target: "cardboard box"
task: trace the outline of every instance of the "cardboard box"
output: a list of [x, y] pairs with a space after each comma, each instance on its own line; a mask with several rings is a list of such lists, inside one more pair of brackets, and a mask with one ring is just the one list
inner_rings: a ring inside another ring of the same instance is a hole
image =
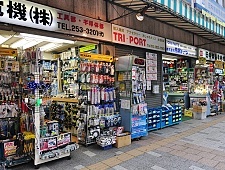
[[197, 112], [199, 113], [203, 113], [207, 111], [207, 106], [198, 106], [198, 108]]
[[193, 112], [197, 112], [198, 109], [198, 105], [193, 105]]
[[202, 106], [194, 105], [193, 108], [193, 112], [195, 112], [202, 113], [207, 111], [207, 106]]
[[117, 137], [116, 142], [117, 143], [113, 145], [117, 148], [120, 148], [131, 144], [131, 135], [127, 135], [125, 136]]
[[193, 112], [193, 118], [199, 120], [205, 119], [206, 117], [206, 112], [201, 113], [197, 112]]

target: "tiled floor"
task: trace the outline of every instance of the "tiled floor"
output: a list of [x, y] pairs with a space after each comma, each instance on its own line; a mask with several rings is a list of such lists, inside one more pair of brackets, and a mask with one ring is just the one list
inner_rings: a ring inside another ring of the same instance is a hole
[[[208, 118], [204, 120], [190, 120], [183, 122], [178, 125], [153, 132], [150, 132], [148, 137], [146, 137], [139, 141], [133, 141], [131, 145], [123, 148], [115, 148], [105, 151], [101, 150], [98, 146], [94, 145], [86, 148], [81, 146], [80, 149], [72, 153], [72, 159], [70, 160], [63, 159], [47, 163], [41, 166], [40, 170], [68, 170], [91, 169], [102, 170], [106, 169], [115, 170], [138, 170], [136, 169], [145, 170], [188, 170], [225, 170], [225, 116], [224, 114]], [[31, 163], [11, 168], [13, 170], [24, 170], [33, 169], [32, 161]]]

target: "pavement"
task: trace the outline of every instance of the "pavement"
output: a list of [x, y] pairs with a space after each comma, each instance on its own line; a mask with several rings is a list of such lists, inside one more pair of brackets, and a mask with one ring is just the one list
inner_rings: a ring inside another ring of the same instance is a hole
[[[133, 141], [131, 145], [121, 148], [114, 148], [107, 150], [103, 150], [96, 145], [92, 145], [87, 147], [82, 146], [71, 154], [72, 160], [62, 159], [50, 162], [49, 162], [40, 166], [39, 170], [103, 170], [107, 169], [112, 170], [184, 170], [225, 170], [225, 114], [221, 114], [213, 117], [209, 117], [203, 120], [195, 120], [191, 119], [174, 126], [151, 132], [145, 137], [138, 141]], [[12, 170], [27, 170], [34, 169], [33, 161], [30, 163], [10, 168]]]

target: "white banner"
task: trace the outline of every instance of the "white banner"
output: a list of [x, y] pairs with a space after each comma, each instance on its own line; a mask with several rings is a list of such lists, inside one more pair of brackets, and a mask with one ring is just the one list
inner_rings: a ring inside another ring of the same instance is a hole
[[149, 34], [131, 29], [124, 27], [112, 24], [112, 42], [121, 44], [133, 46], [143, 48], [150, 49], [158, 51], [162, 51], [165, 52], [165, 38]]
[[111, 24], [98, 20], [86, 17], [72, 13], [53, 8], [35, 3], [23, 0], [4, 0], [0, 2], [0, 22], [35, 28], [45, 30], [64, 33], [68, 34], [81, 36], [100, 40], [111, 41]]

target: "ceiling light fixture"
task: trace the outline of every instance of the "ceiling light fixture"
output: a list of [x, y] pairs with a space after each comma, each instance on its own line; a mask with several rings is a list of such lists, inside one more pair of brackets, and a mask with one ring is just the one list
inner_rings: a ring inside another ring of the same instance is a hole
[[17, 41], [10, 45], [11, 48], [14, 48], [23, 47], [24, 45], [29, 43], [29, 40], [25, 39], [21, 39]]
[[18, 37], [25, 38], [30, 38], [38, 40], [50, 42], [57, 43], [61, 43], [74, 44], [74, 41], [57, 38], [54, 38], [45, 36], [41, 36], [37, 35], [24, 33], [20, 33]]
[[41, 52], [42, 51], [44, 51], [48, 52], [61, 46], [63, 45], [61, 44], [49, 43], [45, 45], [40, 47]]
[[172, 58], [170, 58], [162, 57], [162, 60], [165, 60], [174, 61], [178, 59]]
[[139, 21], [143, 21], [144, 20], [144, 16], [147, 10], [150, 6], [150, 5], [145, 6], [142, 10], [140, 10], [142, 11], [136, 14], [136, 19]]
[[38, 40], [40, 41], [36, 40], [32, 40], [32, 41], [28, 43], [23, 46], [23, 49], [26, 49], [34, 46], [42, 42], [43, 41]]
[[7, 41], [7, 40], [11, 38], [11, 36], [5, 37], [1, 35], [0, 36], [0, 45]]

